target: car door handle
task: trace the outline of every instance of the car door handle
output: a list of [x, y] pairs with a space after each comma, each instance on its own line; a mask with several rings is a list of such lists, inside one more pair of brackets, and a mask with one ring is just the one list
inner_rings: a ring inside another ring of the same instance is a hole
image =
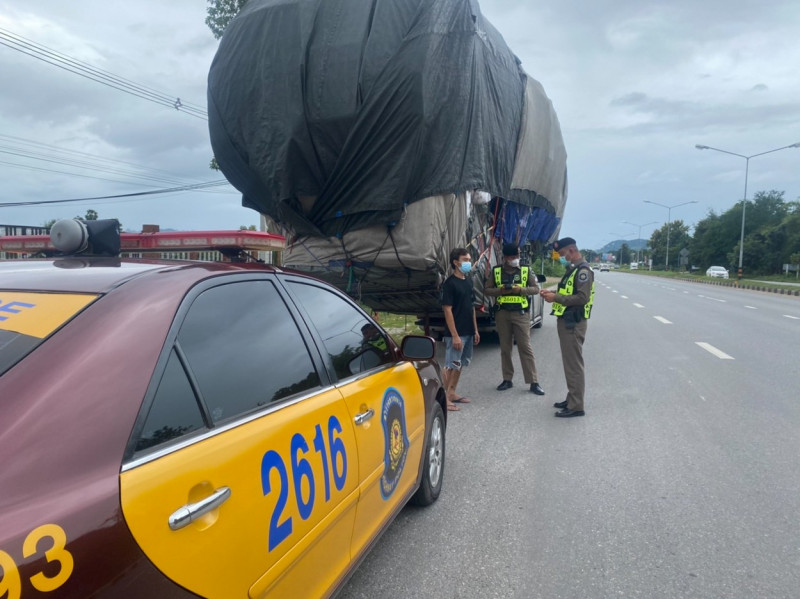
[[373, 417], [375, 413], [374, 409], [370, 408], [365, 412], [360, 413], [355, 416], [354, 420], [356, 425], [360, 425], [364, 423]]
[[224, 486], [215, 491], [212, 495], [198, 502], [185, 505], [174, 512], [169, 518], [169, 526], [171, 530], [178, 530], [186, 526], [197, 519], [222, 505], [231, 495], [230, 487]]

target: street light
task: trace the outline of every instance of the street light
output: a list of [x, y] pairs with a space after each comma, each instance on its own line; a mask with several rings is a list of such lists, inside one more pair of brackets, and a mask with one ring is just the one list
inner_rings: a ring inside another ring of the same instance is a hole
[[[658, 221], [654, 221], [647, 223], [643, 224], [639, 224], [633, 223], [629, 221], [621, 221], [625, 224], [630, 224], [638, 227], [638, 240], [642, 239], [641, 238], [641, 231], [642, 227], [652, 224], [656, 224]], [[640, 262], [641, 250], [637, 251], [637, 263]]]
[[697, 201], [690, 201], [675, 205], [669, 206], [652, 201], [644, 200], [644, 202], [660, 206], [668, 209], [667, 234], [667, 249], [666, 254], [665, 269], [669, 271], [669, 256], [670, 234], [671, 209], [689, 204], [698, 203]]
[[749, 167], [749, 161], [751, 158], [779, 151], [784, 149], [795, 148], [800, 148], [800, 141], [793, 144], [770, 150], [756, 154], [747, 156], [725, 150], [704, 145], [696, 144], [695, 147], [700, 150], [712, 150], [740, 157], [746, 159], [746, 165], [743, 203], [740, 243], [738, 270], [738, 279], [740, 280], [742, 276], [743, 260], [743, 252], [745, 225], [745, 215], [747, 195], [747, 191]]

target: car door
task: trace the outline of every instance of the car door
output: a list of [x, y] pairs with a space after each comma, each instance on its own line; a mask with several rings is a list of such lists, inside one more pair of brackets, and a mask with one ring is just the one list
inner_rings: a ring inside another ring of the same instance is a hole
[[350, 564], [350, 541], [357, 508], [358, 459], [352, 419], [339, 391], [332, 387], [313, 345], [307, 345], [308, 330], [295, 318], [297, 312], [283, 301], [279, 288], [268, 278], [213, 285], [188, 298], [177, 317], [133, 435], [120, 483], [123, 514], [131, 532], [146, 555], [170, 579], [199, 595], [210, 598], [324, 596], [339, 580]]
[[329, 288], [299, 280], [286, 279], [287, 287], [305, 310], [307, 318], [313, 323], [329, 360], [329, 367], [338, 381], [336, 385], [343, 395], [353, 420], [359, 457], [359, 499], [353, 535], [352, 551], [354, 558], [366, 548], [370, 542], [404, 504], [416, 486], [425, 438], [425, 408], [421, 382], [412, 363], [399, 360], [392, 346], [384, 339], [385, 352], [376, 351], [364, 336], [366, 331], [375, 329], [373, 323], [351, 302]]

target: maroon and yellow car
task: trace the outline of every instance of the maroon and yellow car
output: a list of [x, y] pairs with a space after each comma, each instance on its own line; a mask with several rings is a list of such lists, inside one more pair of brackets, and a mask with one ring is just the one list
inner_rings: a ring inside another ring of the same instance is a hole
[[273, 597], [327, 597], [336, 590], [408, 500], [430, 505], [441, 491], [445, 448], [444, 396], [432, 338], [407, 336], [400, 347], [348, 297], [317, 279], [263, 265], [121, 260], [117, 258], [66, 257], [0, 262], [0, 596], [4, 599], [74, 598]]

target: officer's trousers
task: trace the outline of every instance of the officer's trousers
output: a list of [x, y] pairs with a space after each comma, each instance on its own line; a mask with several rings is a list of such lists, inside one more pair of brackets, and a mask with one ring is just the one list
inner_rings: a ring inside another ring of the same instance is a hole
[[557, 329], [561, 350], [563, 367], [568, 391], [567, 398], [567, 410], [584, 410], [585, 377], [584, 372], [584, 362], [582, 354], [582, 347], [585, 339], [588, 323], [585, 319], [578, 323], [571, 329], [567, 328], [563, 318], [559, 317], [557, 321]]
[[525, 383], [529, 385], [538, 381], [534, 355], [530, 339], [530, 316], [529, 312], [502, 310], [496, 311], [495, 322], [500, 343], [501, 357], [501, 367], [503, 380], [512, 381], [514, 370], [511, 354], [513, 347], [513, 341], [516, 337], [519, 356], [522, 368]]

